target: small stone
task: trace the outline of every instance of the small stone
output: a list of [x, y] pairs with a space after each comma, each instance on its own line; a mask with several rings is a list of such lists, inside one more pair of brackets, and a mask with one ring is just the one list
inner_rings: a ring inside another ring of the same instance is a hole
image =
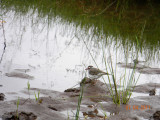
[[156, 120], [160, 120], [160, 111], [156, 111], [153, 115], [153, 119]]
[[152, 96], [154, 96], [156, 93], [156, 89], [153, 89], [149, 91], [149, 95]]
[[21, 111], [23, 112], [18, 112], [18, 119], [17, 118], [17, 112], [12, 112], [4, 113], [4, 115], [2, 115], [2, 120], [35, 120], [37, 119], [37, 116], [30, 112], [30, 113], [25, 112]]
[[71, 89], [67, 89], [63, 92], [72, 92], [77, 93], [81, 90], [74, 88], [69, 88]]
[[25, 73], [15, 72], [12, 72], [4, 74], [8, 77], [14, 77], [26, 79], [30, 79], [30, 80], [34, 79], [34, 77]]
[[6, 96], [2, 93], [0, 93], [0, 101], [3, 101], [5, 97]]
[[51, 110], [58, 111], [56, 108], [50, 105], [47, 107], [51, 109]]

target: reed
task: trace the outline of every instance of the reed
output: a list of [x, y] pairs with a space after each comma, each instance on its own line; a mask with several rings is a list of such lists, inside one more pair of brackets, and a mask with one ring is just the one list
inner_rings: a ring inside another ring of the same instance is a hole
[[[82, 101], [84, 88], [84, 82], [82, 82], [80, 88], [80, 92], [78, 100], [78, 104], [76, 113], [75, 120], [78, 120], [79, 118], [80, 106]], [[81, 81], [85, 81], [87, 79], [85, 78]]]

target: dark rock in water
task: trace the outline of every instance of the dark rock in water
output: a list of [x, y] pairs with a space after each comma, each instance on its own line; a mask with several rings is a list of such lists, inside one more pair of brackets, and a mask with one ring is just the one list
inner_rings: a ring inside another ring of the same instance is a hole
[[51, 110], [58, 111], [56, 108], [50, 105], [47, 107], [51, 109]]
[[3, 115], [2, 116], [2, 120], [36, 120], [37, 119], [37, 115], [36, 117], [33, 113], [29, 112], [31, 113], [22, 112], [24, 111], [20, 112], [18, 112], [18, 119], [17, 116], [17, 112], [12, 112], [6, 113]]
[[0, 93], [0, 101], [3, 101], [5, 97], [6, 96], [2, 93]]
[[91, 83], [92, 80], [86, 77], [85, 77], [81, 80], [80, 85], [81, 86], [83, 85], [81, 84], [86, 84]]
[[70, 88], [68, 89], [67, 89], [63, 92], [71, 92], [78, 93], [80, 90], [76, 88]]
[[154, 96], [156, 93], [156, 89], [153, 89], [149, 91], [149, 95], [152, 96]]
[[153, 119], [156, 120], [160, 120], [160, 111], [156, 111], [153, 115]]
[[0, 93], [0, 101], [3, 101], [5, 97], [6, 96], [2, 93]]
[[29, 75], [25, 73], [15, 72], [12, 72], [4, 74], [9, 77], [14, 77], [26, 79], [34, 79], [34, 77]]

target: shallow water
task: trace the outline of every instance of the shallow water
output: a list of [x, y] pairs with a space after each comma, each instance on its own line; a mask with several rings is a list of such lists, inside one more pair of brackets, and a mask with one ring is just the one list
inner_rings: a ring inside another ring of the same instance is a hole
[[[79, 26], [78, 27], [73, 23], [62, 22], [62, 20], [59, 16], [55, 17], [54, 21], [51, 21], [51, 26], [44, 22], [47, 18], [43, 19], [44, 21], [38, 21], [38, 13], [31, 14], [30, 12], [24, 15], [16, 15], [16, 11], [9, 11], [3, 16], [3, 20], [7, 22], [3, 23], [4, 26], [4, 31], [1, 24], [0, 29], [0, 35], [3, 40], [5, 33], [5, 37], [7, 46], [0, 66], [0, 85], [4, 85], [0, 89], [1, 92], [6, 93], [15, 92], [19, 94], [15, 96], [23, 96], [20, 91], [27, 88], [27, 82], [30, 82], [31, 87], [46, 89], [50, 89], [59, 91], [63, 91], [68, 88], [72, 87], [80, 82], [83, 77], [87, 75], [85, 68], [89, 65], [97, 66], [94, 62], [95, 60], [99, 68], [105, 71], [105, 63], [103, 59], [103, 52], [106, 56], [107, 63], [113, 63], [115, 69], [117, 69], [117, 74], [116, 74], [118, 82], [121, 76], [125, 73], [125, 69], [115, 65], [119, 62], [126, 62], [126, 57], [125, 48], [113, 41], [118, 38], [114, 38], [111, 34], [106, 38], [101, 34], [102, 40], [97, 42], [93, 41], [93, 35], [94, 27], [89, 28], [87, 34], [85, 30]], [[150, 67], [160, 68], [160, 62], [156, 56], [153, 61], [153, 59], [147, 59], [146, 54], [145, 48], [142, 52], [139, 52], [138, 60], [146, 61], [144, 64]], [[141, 74], [137, 84], [149, 83], [150, 82], [160, 83], [159, 79], [160, 75], [156, 74]], [[33, 80], [25, 79], [14, 77], [8, 77], [4, 74], [16, 71], [19, 69], [18, 72], [27, 74], [33, 76], [34, 78]], [[135, 57], [136, 48], [134, 45], [128, 54], [128, 61], [130, 64]], [[1, 55], [3, 51], [3, 41], [0, 42]], [[131, 74], [132, 70], [127, 69], [126, 71], [127, 75]], [[105, 46], [104, 42], [107, 38], [108, 43]], [[108, 80], [107, 76], [104, 76], [106, 83]], [[136, 78], [138, 78], [139, 73], [136, 71]], [[7, 95], [7, 100], [13, 98], [8, 98], [11, 95]], [[94, 36], [94, 40], [99, 38]], [[110, 55], [113, 58], [110, 61]], [[122, 39], [120, 36], [118, 40]], [[30, 71], [24, 71], [24, 69], [28, 70]], [[102, 48], [102, 47], [104, 47], [104, 52]], [[103, 81], [102, 77], [100, 81]], [[93, 55], [94, 61], [92, 58]], [[92, 55], [91, 57], [90, 52]]]

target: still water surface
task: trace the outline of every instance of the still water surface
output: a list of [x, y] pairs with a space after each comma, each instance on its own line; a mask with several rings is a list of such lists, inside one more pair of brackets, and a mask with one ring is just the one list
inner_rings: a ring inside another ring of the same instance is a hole
[[[34, 79], [29, 81], [32, 87], [46, 89], [50, 89], [60, 91], [64, 91], [64, 90], [73, 86], [80, 82], [83, 77], [87, 75], [85, 69], [89, 65], [97, 66], [96, 65], [97, 64], [99, 68], [105, 71], [105, 63], [103, 59], [103, 55], [105, 54], [107, 62], [111, 64], [110, 55], [112, 58], [113, 67], [117, 69], [117, 78], [119, 79], [126, 69], [119, 67], [120, 66], [115, 67], [116, 63], [121, 62], [126, 63], [126, 47], [115, 41], [116, 40], [121, 40], [121, 37], [115, 38], [111, 35], [104, 37], [102, 32], [99, 38], [93, 35], [94, 27], [90, 27], [87, 31], [79, 26], [76, 26], [74, 23], [62, 22], [63, 20], [59, 17], [55, 17], [53, 21], [51, 21], [51, 25], [46, 24], [47, 18], [42, 21], [37, 19], [38, 13], [30, 14], [30, 12], [22, 16], [18, 15], [14, 11], [10, 11], [3, 15], [3, 20], [7, 22], [0, 26], [0, 30], [1, 44], [0, 42], [1, 55], [3, 51], [3, 45], [4, 33], [5, 37], [7, 46], [0, 67], [0, 85], [4, 85], [0, 89], [1, 92], [6, 93], [9, 98], [11, 92], [18, 92], [17, 96], [21, 95], [20, 91], [27, 88], [28, 79], [17, 78], [13, 77], [7, 77], [4, 73], [9, 73], [17, 70], [15, 69], [30, 69], [26, 73], [34, 77]], [[146, 56], [146, 50], [142, 50], [139, 54], [138, 59], [142, 61], [147, 61], [144, 64], [151, 67], [155, 67], [160, 68], [160, 63], [157, 56], [153, 59], [149, 60]], [[157, 74], [141, 74], [137, 84], [152, 82], [160, 83], [160, 76]], [[132, 46], [132, 48], [129, 47], [127, 58], [129, 63], [133, 62], [136, 57], [135, 53], [137, 51], [135, 46]], [[127, 69], [127, 75], [132, 71]], [[136, 78], [140, 74], [136, 71]], [[109, 79], [105, 76], [106, 83]], [[103, 78], [99, 80], [103, 82]], [[94, 59], [97, 63], [95, 64]]]

